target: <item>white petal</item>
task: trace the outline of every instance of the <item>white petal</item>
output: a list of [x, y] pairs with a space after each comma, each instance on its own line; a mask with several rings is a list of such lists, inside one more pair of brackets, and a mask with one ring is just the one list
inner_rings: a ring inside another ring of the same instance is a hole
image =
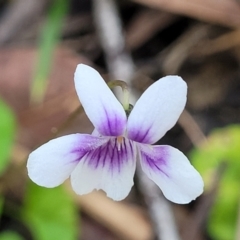
[[91, 135], [94, 136], [100, 137], [101, 135], [97, 130], [96, 128], [95, 128], [92, 133]]
[[41, 186], [48, 187], [54, 187], [59, 185], [69, 177], [71, 173], [78, 163], [81, 158], [91, 149], [96, 148], [108, 140], [109, 139], [104, 138], [94, 137], [90, 135], [84, 134], [72, 134], [54, 139], [41, 146], [34, 151], [30, 154], [28, 159], [27, 166], [29, 176], [32, 180], [32, 181]]
[[93, 151], [88, 153], [79, 163], [71, 175], [71, 180], [72, 186], [75, 192], [80, 195], [89, 193], [95, 189], [97, 190], [101, 189], [105, 191], [108, 197], [118, 201], [123, 199], [127, 196], [130, 191], [133, 184], [133, 176], [135, 171], [136, 163], [136, 152], [134, 143], [128, 140], [123, 138], [121, 145], [118, 146], [118, 142], [116, 138], [112, 138], [109, 142], [103, 145], [97, 149]]
[[143, 94], [137, 102], [132, 111], [129, 117], [127, 126], [128, 136], [130, 139], [138, 142], [151, 144], [155, 142], [165, 135], [166, 132], [174, 126], [185, 106], [186, 102], [187, 86], [181, 77], [175, 76], [168, 76], [163, 78], [162, 78], [150, 86]]
[[122, 106], [108, 87], [103, 79], [98, 72], [94, 69], [88, 66], [80, 63], [77, 67], [74, 78], [75, 80], [75, 85], [78, 96], [87, 115], [99, 133], [105, 136], [117, 136], [122, 135], [125, 129], [126, 125], [126, 115], [124, 110]]
[[155, 182], [159, 186], [163, 193], [166, 198], [173, 202], [181, 204], [188, 203], [193, 200], [200, 195], [203, 191], [203, 181], [200, 175], [190, 163], [186, 156], [181, 152], [173, 147], [167, 146], [147, 146], [141, 145], [139, 149], [142, 168], [149, 178]]

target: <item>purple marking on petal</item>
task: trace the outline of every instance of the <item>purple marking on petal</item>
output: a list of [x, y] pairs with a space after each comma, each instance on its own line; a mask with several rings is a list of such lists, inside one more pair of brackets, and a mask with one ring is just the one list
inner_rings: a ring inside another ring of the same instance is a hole
[[[105, 151], [103, 157], [102, 167], [104, 167], [106, 163], [107, 154], [108, 154], [107, 148], [105, 148], [104, 151]], [[100, 148], [99, 152], [101, 155], [101, 150]], [[100, 156], [99, 157], [98, 159], [100, 159]], [[107, 144], [108, 144], [108, 143], [107, 142]]]
[[148, 129], [140, 128], [141, 127], [137, 128], [132, 128], [132, 129], [128, 131], [128, 138], [134, 141], [141, 143], [149, 143], [149, 139], [151, 138], [150, 133], [151, 129], [151, 125]]
[[107, 128], [105, 128], [105, 131], [110, 133], [111, 135], [111, 125], [112, 119], [110, 119], [110, 117], [106, 109], [104, 107], [104, 111], [106, 115], [107, 123]]
[[122, 167], [126, 161], [135, 161], [134, 157], [134, 153], [131, 141], [127, 139], [123, 138], [122, 142], [119, 147], [118, 144], [117, 138], [111, 138], [108, 142], [97, 148], [87, 153], [85, 160], [86, 163], [94, 169], [101, 167], [102, 168], [107, 168], [112, 174], [117, 173], [121, 173]]
[[126, 119], [119, 116], [116, 113], [112, 112], [112, 113], [107, 111], [103, 104], [103, 108], [105, 113], [104, 123], [103, 121], [98, 130], [100, 133], [106, 136], [118, 136], [122, 135], [125, 129], [126, 123]]
[[118, 168], [118, 172], [120, 172], [120, 159], [119, 152], [122, 150], [120, 148], [120, 151], [117, 149], [117, 140], [114, 141], [113, 154], [111, 160], [111, 165], [109, 165], [113, 167], [114, 165], [114, 159], [115, 161], [116, 167]]
[[130, 148], [131, 154], [134, 155], [134, 152], [131, 140], [129, 143], [131, 144], [129, 144]]
[[[121, 145], [123, 153], [126, 158], [127, 155], [127, 150], [126, 141], [124, 137], [123, 140], [123, 144]], [[131, 152], [131, 155], [134, 156], [134, 155], [132, 148], [131, 144], [132, 145], [131, 141], [130, 140], [129, 143], [130, 148]]]
[[151, 128], [150, 126], [145, 132], [146, 133], [142, 132], [141, 133], [141, 139], [139, 135], [139, 139], [138, 142], [145, 143], [145, 141], [144, 141], [148, 134]]
[[[98, 160], [99, 159], [101, 155], [102, 149], [102, 145], [101, 147], [100, 145], [99, 150], [97, 153], [96, 151], [97, 155]], [[96, 164], [95, 167], [96, 169], [98, 167], [99, 161], [96, 161], [95, 164]]]
[[170, 177], [164, 170], [167, 166], [167, 162], [168, 154], [167, 149], [163, 148], [162, 147], [161, 152], [157, 151], [155, 151], [154, 147], [151, 152], [147, 149], [149, 151], [143, 151], [142, 152], [143, 148], [140, 148], [140, 153], [142, 157], [142, 161], [143, 161], [154, 171], [163, 173], [165, 176], [169, 178]]
[[74, 147], [73, 145], [73, 149], [68, 153], [66, 154], [75, 154], [76, 156], [74, 160], [70, 163], [76, 162], [79, 162], [88, 152], [98, 148], [99, 146], [101, 149], [101, 145], [105, 143], [108, 139], [109, 138], [95, 137], [87, 134], [85, 135], [82, 134], [82, 137], [78, 143], [77, 141]]

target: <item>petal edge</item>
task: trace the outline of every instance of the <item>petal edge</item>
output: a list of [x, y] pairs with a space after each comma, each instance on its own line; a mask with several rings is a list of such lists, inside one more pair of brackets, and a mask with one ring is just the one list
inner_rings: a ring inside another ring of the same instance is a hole
[[165, 133], [175, 125], [180, 115], [184, 108], [186, 103], [187, 87], [186, 83], [178, 76], [167, 76], [160, 79], [154, 83], [145, 91], [137, 102], [132, 111], [129, 117], [127, 125], [127, 135], [129, 139], [142, 143], [153, 144], [166, 134]]
[[125, 112], [121, 104], [116, 98], [103, 79], [98, 72], [94, 69], [88, 66], [83, 64], [79, 64], [76, 69], [74, 77], [77, 94], [84, 109], [87, 115], [94, 126], [101, 135], [106, 136], [117, 136], [122, 135], [125, 129], [127, 120]]
[[100, 138], [96, 137], [86, 134], [72, 134], [66, 136], [60, 137], [52, 140], [44, 144], [38, 148], [30, 154], [28, 159], [27, 166], [28, 174], [31, 180], [37, 184], [44, 187], [49, 187], [49, 188], [58, 186], [66, 180], [77, 165], [81, 158], [91, 149], [95, 148], [104, 143], [107, 139]]
[[149, 178], [157, 184], [162, 191], [165, 197], [169, 200], [175, 203], [184, 204], [196, 199], [203, 191], [203, 181], [200, 175], [196, 170], [190, 163], [186, 156], [178, 150], [170, 146], [163, 145], [161, 146], [152, 146], [152, 149], [149, 149], [149, 147], [141, 146], [139, 152], [141, 163], [142, 168]]

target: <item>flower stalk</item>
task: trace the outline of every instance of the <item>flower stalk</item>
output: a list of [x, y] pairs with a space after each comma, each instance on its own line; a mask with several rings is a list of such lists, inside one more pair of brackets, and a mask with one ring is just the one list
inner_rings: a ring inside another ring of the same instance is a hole
[[123, 95], [122, 99], [122, 103], [120, 104], [122, 104], [125, 111], [129, 111], [130, 106], [129, 105], [129, 91], [127, 83], [121, 80], [112, 80], [107, 83], [107, 84], [111, 90], [112, 89], [115, 87], [121, 87]]

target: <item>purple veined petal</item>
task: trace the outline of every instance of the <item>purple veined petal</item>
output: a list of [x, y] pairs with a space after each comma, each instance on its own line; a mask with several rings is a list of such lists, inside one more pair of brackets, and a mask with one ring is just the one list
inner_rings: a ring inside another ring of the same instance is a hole
[[166, 134], [165, 133], [175, 125], [179, 117], [185, 106], [186, 102], [187, 86], [181, 77], [175, 76], [168, 76], [163, 78], [162, 78], [153, 84], [145, 91], [137, 102], [132, 111], [129, 117], [127, 127], [127, 135], [129, 139], [142, 143], [153, 144]]
[[88, 66], [80, 63], [77, 67], [74, 78], [75, 80], [75, 85], [78, 96], [87, 115], [94, 126], [101, 135], [106, 136], [119, 136], [123, 134], [125, 130], [127, 121], [125, 112], [121, 104], [116, 98], [103, 79], [98, 72], [94, 69]]
[[38, 148], [30, 154], [28, 160], [27, 164], [28, 174], [31, 180], [37, 184], [41, 186], [48, 187], [54, 187], [59, 185], [67, 179], [80, 160], [88, 151], [96, 148], [108, 141], [108, 138], [104, 138], [94, 137], [90, 135], [86, 134], [72, 134], [66, 136], [60, 137], [52, 140], [46, 143]]
[[188, 203], [193, 200], [197, 198], [203, 191], [203, 181], [200, 175], [190, 163], [186, 156], [178, 150], [170, 146], [147, 146], [142, 144], [139, 147], [139, 154], [142, 168], [149, 178], [155, 182], [160, 188], [167, 199], [175, 203], [183, 204]]
[[135, 143], [124, 138], [123, 137], [122, 142], [119, 146], [117, 138], [111, 138], [107, 143], [92, 151], [85, 155], [83, 159], [79, 163], [71, 175], [71, 180], [72, 186], [75, 192], [80, 195], [89, 193], [95, 189], [97, 190], [101, 189], [106, 192], [107, 196], [113, 199], [118, 201], [124, 199], [129, 193], [133, 184], [133, 178], [136, 166], [136, 154]]

